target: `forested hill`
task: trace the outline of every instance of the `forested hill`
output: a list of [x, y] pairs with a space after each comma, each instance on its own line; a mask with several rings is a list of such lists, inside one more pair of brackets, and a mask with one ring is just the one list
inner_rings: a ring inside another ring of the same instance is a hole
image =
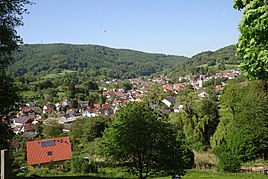
[[235, 57], [235, 53], [236, 49], [234, 45], [230, 45], [215, 51], [216, 52], [209, 51], [203, 52], [193, 56], [189, 62], [193, 66], [197, 66], [206, 64], [211, 65], [219, 63], [230, 64], [240, 64], [240, 60]]
[[147, 53], [131, 50], [119, 49], [115, 49], [102, 46], [92, 45], [82, 45], [60, 44], [35, 44], [31, 45], [24, 45], [20, 46], [20, 53], [15, 54], [15, 62], [9, 66], [8, 73], [14, 76], [33, 75], [39, 75], [53, 73], [60, 73], [66, 71], [73, 71], [80, 72], [87, 75], [88, 77], [121, 78], [122, 76], [129, 77], [145, 76], [157, 73], [161, 73], [188, 60], [188, 57], [159, 54]]
[[215, 51], [216, 52], [209, 51], [203, 52], [196, 55], [191, 58], [184, 63], [179, 65], [172, 69], [170, 76], [173, 80], [171, 81], [177, 81], [177, 77], [179, 76], [190, 75], [205, 75], [209, 76], [221, 71], [224, 71], [230, 69], [239, 68], [239, 64], [241, 63], [241, 60], [236, 58], [235, 55], [236, 49], [234, 45], [230, 45], [230, 46], [225, 47]]

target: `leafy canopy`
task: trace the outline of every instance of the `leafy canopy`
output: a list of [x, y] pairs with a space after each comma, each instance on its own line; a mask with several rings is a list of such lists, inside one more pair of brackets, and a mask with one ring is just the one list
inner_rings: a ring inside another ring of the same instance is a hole
[[[228, 84], [228, 87], [222, 97], [222, 110], [224, 110], [225, 114], [224, 118], [221, 118], [220, 122], [214, 135], [212, 138], [212, 146], [219, 160], [218, 165], [219, 169], [226, 171], [235, 171], [239, 169], [241, 163], [249, 161], [263, 156], [267, 159], [268, 139], [267, 131], [268, 129], [268, 121], [267, 110], [268, 106], [267, 99], [267, 82], [261, 81], [249, 83], [248, 85], [240, 87], [235, 84]], [[230, 99], [236, 99], [235, 101]]]
[[50, 121], [43, 125], [43, 133], [45, 137], [49, 137], [53, 138], [54, 137], [58, 137], [62, 135], [63, 133], [63, 125], [58, 123], [57, 121], [53, 120], [51, 121]]
[[268, 78], [268, 30], [267, 32], [268, 26], [268, 4], [267, 0], [234, 0], [234, 8], [239, 10], [244, 9], [242, 19], [239, 25], [240, 37], [237, 46], [237, 51], [236, 56], [243, 58], [243, 63], [242, 61], [241, 67], [245, 72], [245, 76], [250, 79], [259, 79], [263, 80]]
[[[15, 104], [19, 98], [16, 87], [14, 85], [12, 79], [6, 76], [6, 71], [5, 71], [7, 67], [10, 63], [12, 59], [12, 54], [18, 47], [18, 43], [20, 43], [21, 39], [19, 35], [17, 35], [16, 27], [23, 25], [22, 19], [22, 15], [27, 11], [24, 6], [31, 3], [27, 0], [1, 0], [0, 3], [0, 119], [14, 108]], [[12, 138], [12, 133], [10, 128], [5, 124], [0, 123], [0, 149], [7, 148], [11, 138]]]
[[115, 120], [111, 122], [110, 126], [106, 129], [104, 133], [102, 146], [104, 154], [111, 157], [113, 160], [129, 167], [140, 179], [145, 178], [150, 174], [157, 172], [163, 172], [167, 174], [183, 174], [184, 172], [185, 162], [182, 160], [190, 157], [183, 157], [183, 154], [186, 154], [187, 149], [183, 149], [182, 141], [176, 141], [176, 134], [168, 123], [158, 120], [154, 111], [145, 103], [129, 103], [117, 111]]

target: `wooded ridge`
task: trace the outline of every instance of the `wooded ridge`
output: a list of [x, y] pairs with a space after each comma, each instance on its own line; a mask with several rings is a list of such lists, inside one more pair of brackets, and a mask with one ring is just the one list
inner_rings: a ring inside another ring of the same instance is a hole
[[19, 53], [16, 52], [14, 62], [8, 67], [8, 73], [16, 77], [21, 76], [49, 74], [52, 73], [60, 73], [66, 70], [80, 72], [85, 74], [89, 77], [102, 78], [123, 78], [121, 77], [132, 78], [142, 76], [147, 76], [156, 74], [173, 72], [178, 70], [178, 66], [185, 65], [187, 69], [183, 71], [188, 72], [190, 67], [195, 67], [206, 64], [212, 66], [223, 63], [228, 64], [239, 64], [239, 61], [235, 57], [235, 48], [233, 45], [225, 47], [214, 52], [209, 51], [200, 53], [190, 58], [182, 56], [169, 55], [152, 53], [147, 53], [138, 51], [123, 49], [117, 49], [95, 45], [83, 45], [61, 44], [33, 44], [21, 45]]

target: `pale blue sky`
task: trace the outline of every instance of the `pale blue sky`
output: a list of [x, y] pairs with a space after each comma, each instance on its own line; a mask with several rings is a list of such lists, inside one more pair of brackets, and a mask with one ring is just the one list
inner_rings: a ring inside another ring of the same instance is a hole
[[18, 32], [24, 40], [24, 43], [32, 44], [39, 43], [60, 43], [91, 44], [102, 45], [114, 48], [123, 48], [143, 51], [146, 52], [154, 52], [168, 54], [182, 55], [190, 57], [203, 51], [211, 50], [213, 51], [228, 45], [236, 43], [239, 35], [238, 29], [238, 24], [241, 19], [241, 13], [233, 8], [233, 0], [33, 0], [37, 4], [28, 7], [30, 14], [24, 15], [24, 26], [19, 28]]

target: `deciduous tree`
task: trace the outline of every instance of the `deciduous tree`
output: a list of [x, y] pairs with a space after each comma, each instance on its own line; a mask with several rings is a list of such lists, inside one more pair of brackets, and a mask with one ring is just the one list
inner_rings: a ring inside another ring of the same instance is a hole
[[244, 60], [242, 64], [241, 63], [241, 68], [245, 71], [245, 75], [250, 79], [268, 79], [268, 30], [267, 32], [268, 26], [268, 0], [234, 0], [234, 8], [239, 10], [243, 9], [243, 16], [239, 26], [240, 35], [239, 40], [237, 46], [237, 51], [236, 55]]
[[[0, 121], [3, 116], [7, 114], [11, 110], [12, 110], [19, 98], [17, 90], [13, 82], [14, 81], [7, 76], [5, 71], [7, 67], [12, 61], [12, 53], [18, 48], [18, 44], [23, 41], [17, 33], [16, 28], [23, 25], [22, 19], [22, 15], [28, 11], [24, 7], [28, 4], [32, 3], [28, 0], [1, 0], [0, 3]], [[8, 142], [10, 138], [10, 128], [4, 123], [0, 125], [1, 128], [0, 133], [0, 148], [7, 147]]]
[[63, 125], [58, 123], [57, 121], [53, 120], [49, 122], [47, 122], [47, 123], [43, 125], [43, 133], [45, 137], [58, 137], [63, 134]]
[[[213, 140], [215, 140], [213, 148], [217, 148], [214, 150], [219, 158], [219, 168], [226, 171], [235, 171], [232, 169], [239, 168], [241, 162], [249, 161], [261, 157], [267, 157], [268, 143], [268, 137], [267, 133], [268, 127], [268, 120], [267, 110], [268, 106], [267, 99], [267, 92], [260, 90], [263, 88], [257, 86], [263, 85], [264, 83], [257, 82], [253, 82], [243, 87], [243, 90], [239, 90], [241, 94], [239, 95], [236, 103], [234, 109], [233, 107], [234, 116], [231, 115], [229, 121], [225, 118], [224, 122], [221, 122], [217, 129], [216, 135], [213, 136]], [[236, 168], [226, 160], [236, 161]], [[223, 134], [224, 138], [219, 138], [220, 134]], [[227, 159], [226, 156], [230, 156]]]
[[141, 179], [145, 178], [150, 174], [156, 172], [163, 172], [167, 174], [183, 174], [186, 167], [185, 163], [188, 163], [183, 159], [187, 159], [184, 155], [192, 153], [184, 146], [182, 141], [176, 141], [176, 133], [174, 132], [169, 124], [157, 119], [155, 112], [145, 103], [129, 103], [117, 111], [115, 120], [111, 124], [105, 131], [104, 134], [102, 146], [104, 153], [116, 161], [131, 168], [134, 173]]

